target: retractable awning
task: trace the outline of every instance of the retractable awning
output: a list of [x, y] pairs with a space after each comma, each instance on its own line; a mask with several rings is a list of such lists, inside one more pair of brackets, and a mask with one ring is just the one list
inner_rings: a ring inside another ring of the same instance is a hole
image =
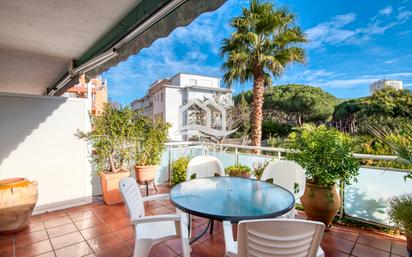
[[76, 83], [79, 75], [86, 74], [86, 79], [95, 76], [133, 55], [143, 48], [149, 46], [158, 38], [168, 36], [176, 27], [185, 26], [202, 13], [215, 10], [225, 2], [224, 0], [97, 0], [3, 0], [0, 3], [0, 92], [12, 92], [38, 94], [58, 95], [68, 87]]

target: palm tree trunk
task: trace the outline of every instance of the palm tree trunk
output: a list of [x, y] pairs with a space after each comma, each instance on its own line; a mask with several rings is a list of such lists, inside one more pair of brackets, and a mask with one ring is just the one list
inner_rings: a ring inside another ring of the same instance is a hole
[[[251, 146], [261, 146], [261, 140], [262, 132], [261, 130], [262, 126], [263, 112], [262, 112], [264, 97], [264, 76], [263, 71], [260, 67], [256, 67], [254, 73], [253, 99], [252, 108], [253, 106], [252, 113], [252, 125]], [[255, 154], [260, 154], [260, 150], [253, 150], [252, 152]]]

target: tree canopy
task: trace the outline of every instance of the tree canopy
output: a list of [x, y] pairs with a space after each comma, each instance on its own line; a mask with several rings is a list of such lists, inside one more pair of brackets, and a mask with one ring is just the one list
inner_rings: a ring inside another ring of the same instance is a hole
[[387, 88], [377, 91], [372, 95], [367, 97], [348, 100], [336, 106], [333, 116], [337, 127], [352, 134], [359, 131], [363, 132], [367, 132], [367, 126], [372, 125], [377, 125], [381, 126], [386, 125], [391, 126], [398, 123], [401, 120], [408, 120], [412, 119], [412, 94], [410, 90], [398, 90], [391, 88]]
[[[263, 104], [265, 119], [275, 120], [280, 123], [287, 123], [295, 125], [301, 125], [308, 122], [320, 123], [330, 121], [334, 111], [334, 107], [337, 103], [338, 99], [332, 95], [324, 91], [320, 88], [307, 85], [291, 84], [286, 85], [274, 86], [266, 89], [264, 97], [264, 106]], [[251, 96], [252, 92], [249, 90], [244, 93], [246, 101], [251, 102]], [[237, 96], [234, 101], [238, 101], [239, 96]]]

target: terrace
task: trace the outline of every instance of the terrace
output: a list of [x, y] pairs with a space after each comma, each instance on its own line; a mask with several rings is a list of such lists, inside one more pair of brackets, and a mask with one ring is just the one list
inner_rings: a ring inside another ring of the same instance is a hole
[[[1, 236], [0, 250], [0, 256], [4, 257], [25, 256], [132, 256], [134, 245], [134, 231], [124, 204], [120, 204], [109, 206], [103, 203], [101, 196], [94, 196], [91, 203], [43, 213], [32, 216], [29, 229], [15, 234]], [[343, 256], [355, 256], [359, 257], [378, 256], [408, 257], [404, 236], [386, 233], [373, 227], [368, 227], [367, 223], [377, 225], [383, 228], [388, 226], [387, 214], [381, 210], [386, 203], [374, 190], [364, 190], [379, 187], [384, 184], [390, 185], [396, 181], [392, 188], [387, 189], [393, 192], [411, 189], [410, 183], [405, 185], [400, 182], [404, 172], [396, 170], [384, 170], [363, 168], [367, 178], [359, 177], [360, 181], [351, 188], [346, 189], [350, 194], [356, 187], [364, 197], [356, 199], [357, 203], [356, 208], [351, 207], [354, 200], [352, 196], [345, 197], [345, 216], [355, 220], [364, 222], [361, 227], [334, 221], [333, 227], [324, 233], [321, 245], [326, 257]], [[171, 187], [168, 182], [170, 163], [182, 156], [188, 156], [192, 157], [204, 154], [213, 155], [221, 159], [224, 165], [228, 166], [236, 162], [251, 166], [253, 162], [274, 158], [282, 158], [286, 150], [279, 148], [261, 148], [265, 154], [259, 155], [247, 153], [252, 147], [246, 146], [188, 142], [184, 143], [167, 143], [167, 150], [163, 155], [162, 162], [157, 172], [158, 188], [157, 192], [149, 186], [149, 195], [168, 193]], [[224, 256], [225, 250], [223, 235], [222, 223], [217, 221], [213, 234], [207, 233], [192, 245], [191, 256]], [[181, 248], [179, 240], [168, 240], [152, 248], [149, 256], [181, 256]], [[177, 212], [175, 207], [169, 200], [145, 203], [146, 215], [168, 214]], [[194, 216], [193, 227], [194, 234], [200, 234], [206, 227], [207, 219]], [[372, 156], [358, 155], [359, 158], [394, 159], [389, 156]], [[304, 211], [298, 211], [296, 218], [301, 219], [306, 219]], [[371, 182], [370, 177], [382, 176], [381, 180]], [[140, 188], [142, 195], [146, 195], [146, 188], [142, 184]]]
[[[134, 245], [134, 231], [128, 217], [127, 212], [123, 204], [108, 206], [97, 199], [94, 203], [33, 216], [28, 230], [12, 235], [0, 237], [0, 256], [5, 257], [19, 256], [23, 257], [30, 256], [55, 256], [59, 257], [74, 256], [109, 256], [125, 257], [132, 256]], [[404, 238], [390, 235], [370, 229], [362, 229], [355, 227], [350, 227], [334, 224], [331, 229], [324, 234], [321, 245], [327, 257], [342, 257], [346, 256], [369, 257], [397, 257], [401, 256], [408, 257]], [[192, 245], [191, 256], [224, 256], [225, 248], [221, 222], [216, 224], [214, 234], [208, 233]], [[169, 240], [152, 248], [149, 256], [169, 257], [178, 256], [182, 253], [179, 240]], [[175, 213], [175, 207], [168, 201], [156, 201], [145, 206], [148, 215]], [[207, 219], [194, 217], [194, 234], [202, 231], [206, 225]], [[169, 186], [159, 186], [159, 193], [168, 193]], [[304, 219], [304, 212], [299, 212], [297, 218]], [[149, 194], [157, 194], [152, 188]]]
[[[28, 229], [12, 234], [0, 235], [0, 257], [45, 256], [131, 256], [134, 248], [134, 231], [124, 205], [120, 204], [110, 206], [103, 203], [100, 181], [90, 161], [91, 147], [73, 136], [77, 130], [91, 131], [89, 114], [92, 108], [88, 100], [57, 97], [84, 75], [89, 79], [135, 54], [158, 38], [166, 36], [177, 27], [186, 25], [202, 13], [215, 10], [226, 1], [169, 0], [114, 1], [60, 1], [50, 0], [30, 2], [7, 0], [0, 3], [0, 15], [2, 22], [0, 30], [0, 179], [23, 177], [37, 182], [39, 195]], [[407, 173], [403, 170], [362, 167], [356, 183], [346, 188], [342, 195], [345, 203], [340, 213], [345, 217], [383, 227], [391, 227], [386, 210], [387, 201], [390, 197], [412, 192], [412, 181], [403, 182], [403, 176]], [[157, 192], [150, 188], [149, 194], [168, 193], [171, 188], [170, 183], [172, 162], [182, 156], [212, 155], [217, 157], [225, 167], [238, 163], [252, 167], [254, 163], [272, 159], [283, 159], [287, 149], [261, 147], [262, 155], [251, 154], [252, 147], [198, 142], [168, 143], [156, 175]], [[352, 227], [334, 223], [331, 229], [324, 234], [321, 245], [327, 257], [340, 256], [366, 257], [371, 256], [407, 256], [405, 238], [399, 235], [391, 235], [369, 228]], [[206, 234], [192, 245], [191, 256], [223, 256], [225, 252], [222, 224], [217, 223], [213, 234]], [[182, 252], [178, 240], [170, 240], [154, 246], [149, 256], [180, 256]], [[147, 215], [175, 213], [175, 207], [168, 201], [157, 201], [145, 204]], [[202, 231], [207, 225], [204, 218], [194, 217], [194, 233]], [[394, 160], [395, 156], [354, 155], [359, 159]], [[93, 17], [84, 14], [84, 10], [93, 10]], [[305, 219], [304, 212], [298, 212], [297, 218]], [[145, 196], [145, 187], [141, 186], [141, 191]]]

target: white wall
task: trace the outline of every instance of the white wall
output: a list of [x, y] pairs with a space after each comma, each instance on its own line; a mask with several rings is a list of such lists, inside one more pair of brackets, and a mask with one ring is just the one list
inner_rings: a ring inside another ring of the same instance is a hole
[[88, 157], [88, 149], [85, 142], [76, 138], [74, 134], [77, 129], [85, 130], [90, 129], [90, 123], [87, 111], [87, 102], [83, 99], [57, 97], [5, 94], [0, 94], [0, 179], [15, 177], [24, 177], [38, 182], [39, 197], [35, 212], [39, 212], [64, 208], [90, 202], [93, 193], [100, 194], [100, 184], [92, 174], [91, 166]]
[[190, 86], [192, 86], [190, 80], [196, 80], [196, 86], [209, 87], [219, 88], [220, 86], [220, 80], [219, 78], [203, 76], [198, 75], [186, 74], [178, 74], [178, 75], [172, 78], [172, 84], [175, 85], [183, 87]]
[[206, 99], [213, 99], [213, 95], [215, 94], [215, 91], [208, 90], [190, 89], [188, 92], [188, 101], [192, 100], [193, 99], [197, 99], [201, 100]]
[[182, 140], [182, 136], [178, 133], [179, 109], [179, 108], [182, 104], [182, 96], [183, 90], [181, 90], [177, 88], [165, 88], [165, 94], [166, 98], [165, 105], [165, 121], [169, 122], [172, 126], [169, 130], [169, 139], [173, 141], [178, 141]]

